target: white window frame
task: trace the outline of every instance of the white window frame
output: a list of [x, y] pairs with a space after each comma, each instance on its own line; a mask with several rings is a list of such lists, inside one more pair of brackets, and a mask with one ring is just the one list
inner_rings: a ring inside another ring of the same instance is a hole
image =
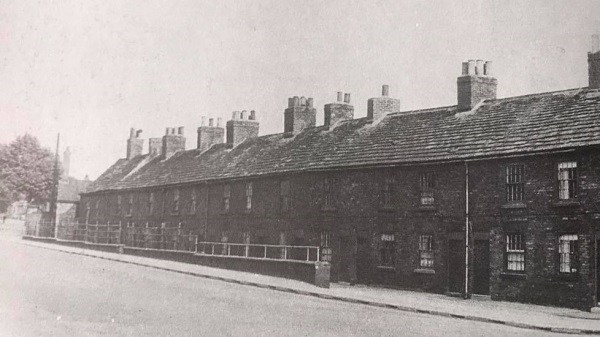
[[577, 196], [577, 161], [568, 161], [566, 162], [560, 162], [558, 165], [558, 174], [559, 196], [559, 200], [566, 200], [575, 199]]
[[559, 272], [565, 274], [574, 274], [578, 273], [579, 264], [578, 239], [578, 234], [564, 234], [559, 236]]
[[420, 268], [429, 269], [434, 269], [434, 262], [433, 239], [433, 234], [423, 234], [419, 236], [419, 264]]
[[525, 242], [521, 233], [510, 233], [506, 235], [506, 270], [513, 272], [525, 272]]

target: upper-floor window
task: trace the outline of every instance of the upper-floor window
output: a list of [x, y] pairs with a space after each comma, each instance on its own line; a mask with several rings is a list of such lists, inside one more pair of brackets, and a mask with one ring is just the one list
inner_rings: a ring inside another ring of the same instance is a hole
[[116, 215], [121, 215], [122, 203], [122, 195], [118, 195], [117, 198], [117, 204], [116, 211]]
[[253, 187], [253, 183], [251, 182], [247, 182], [245, 188], [246, 206], [246, 210], [251, 210], [252, 208], [252, 203]]
[[333, 206], [333, 202], [334, 186], [335, 182], [333, 178], [331, 177], [326, 177], [324, 180], [323, 192], [324, 194], [324, 206], [329, 206], [329, 207]]
[[287, 212], [290, 210], [291, 206], [290, 180], [285, 180], [280, 182], [280, 193], [281, 211], [283, 212]]
[[382, 203], [384, 207], [388, 207], [392, 206], [392, 200], [394, 183], [394, 179], [391, 177], [386, 177], [383, 185], [382, 196]]
[[154, 211], [155, 196], [154, 192], [150, 192], [148, 199], [148, 211], [150, 215], [152, 215]]
[[381, 236], [380, 260], [380, 266], [389, 267], [395, 267], [395, 253], [396, 249], [395, 234], [391, 233], [383, 233]]
[[419, 235], [419, 256], [420, 262], [419, 264], [421, 268], [425, 268], [432, 269], [434, 266], [433, 240], [433, 235]]
[[522, 201], [524, 192], [524, 165], [519, 164], [515, 165], [511, 165], [507, 166], [506, 171], [506, 201]]
[[133, 205], [133, 201], [134, 197], [132, 192], [131, 194], [129, 194], [127, 206], [126, 213], [127, 216], [131, 216], [132, 215]]
[[179, 209], [180, 193], [179, 189], [175, 189], [173, 192], [173, 198], [172, 213], [179, 213]]
[[434, 172], [424, 172], [420, 174], [420, 201], [421, 205], [434, 205]]
[[190, 206], [189, 213], [193, 216], [196, 212], [197, 201], [197, 197], [196, 190], [194, 189], [192, 189], [190, 195]]
[[578, 269], [579, 258], [578, 253], [578, 234], [568, 234], [566, 235], [561, 235], [559, 238], [559, 259], [560, 267], [559, 269], [561, 273], [577, 273]]
[[562, 162], [558, 164], [558, 171], [559, 193], [559, 199], [564, 200], [576, 198], [577, 194], [577, 162], [571, 161], [573, 162]]
[[229, 212], [230, 208], [231, 186], [230, 188], [230, 185], [224, 185], [223, 188], [223, 196], [222, 203], [223, 211], [225, 212]]
[[506, 271], [512, 271], [521, 272], [525, 270], [525, 246], [522, 235], [519, 233], [512, 233], [506, 235]]

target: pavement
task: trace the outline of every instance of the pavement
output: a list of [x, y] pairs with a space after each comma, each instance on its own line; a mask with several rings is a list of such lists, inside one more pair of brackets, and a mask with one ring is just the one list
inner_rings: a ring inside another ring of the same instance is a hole
[[412, 291], [390, 289], [356, 285], [332, 284], [330, 289], [319, 288], [311, 284], [299, 281], [256, 274], [155, 259], [69, 247], [55, 244], [14, 239], [14, 241], [24, 245], [71, 254], [140, 266], [215, 280], [330, 300], [415, 313], [480, 322], [484, 322], [540, 331], [573, 334], [589, 334], [600, 335], [600, 315], [572, 309], [479, 299], [466, 300], [449, 296]]

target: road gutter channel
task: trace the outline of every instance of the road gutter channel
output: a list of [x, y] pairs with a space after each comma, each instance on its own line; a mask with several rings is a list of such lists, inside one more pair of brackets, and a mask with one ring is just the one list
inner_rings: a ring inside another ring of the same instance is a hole
[[42, 245], [26, 243], [21, 241], [15, 241], [21, 244], [28, 246], [71, 254], [124, 263], [166, 271], [197, 277], [259, 288], [266, 289], [329, 300], [333, 300], [356, 304], [366, 305], [374, 307], [384, 308], [407, 312], [426, 314], [430, 315], [496, 324], [526, 329], [565, 334], [588, 335], [600, 335], [600, 330], [563, 328], [557, 327], [547, 327], [530, 324], [514, 322], [475, 316], [449, 313], [441, 311], [421, 309], [416, 308], [378, 302], [356, 299], [333, 295], [319, 293], [278, 286], [263, 284], [249, 281], [245, 281], [229, 278], [173, 269], [165, 267], [153, 266], [153, 265], [90, 254], [83, 252], [75, 252], [52, 247], [44, 247], [47, 243], [42, 241]]

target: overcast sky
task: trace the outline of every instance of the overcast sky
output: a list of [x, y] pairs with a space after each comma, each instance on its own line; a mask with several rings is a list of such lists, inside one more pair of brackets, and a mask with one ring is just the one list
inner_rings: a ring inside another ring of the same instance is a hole
[[256, 110], [262, 135], [283, 131], [283, 113], [289, 96], [314, 97], [318, 124], [323, 124], [323, 105], [334, 101], [337, 90], [351, 93], [356, 117], [366, 117], [366, 99], [381, 95], [381, 84], [390, 84], [391, 95], [401, 99], [404, 110], [456, 104], [456, 78], [461, 73], [461, 62], [471, 59], [492, 60], [498, 82], [498, 96], [503, 97], [587, 86], [587, 55], [591, 34], [600, 32], [600, 1], [513, 1], [507, 0], [471, 1], [397, 1], [284, 1], [66, 0], [0, 0], [0, 143], [6, 143], [27, 132], [37, 136], [45, 147], [54, 148], [56, 133], [61, 132], [61, 153], [68, 145], [72, 150], [71, 175], [82, 179], [88, 173], [92, 180], [125, 154], [129, 127], [144, 129], [143, 138], [163, 136], [165, 127], [185, 126], [188, 149], [194, 148], [201, 116], [229, 119], [233, 110]]

